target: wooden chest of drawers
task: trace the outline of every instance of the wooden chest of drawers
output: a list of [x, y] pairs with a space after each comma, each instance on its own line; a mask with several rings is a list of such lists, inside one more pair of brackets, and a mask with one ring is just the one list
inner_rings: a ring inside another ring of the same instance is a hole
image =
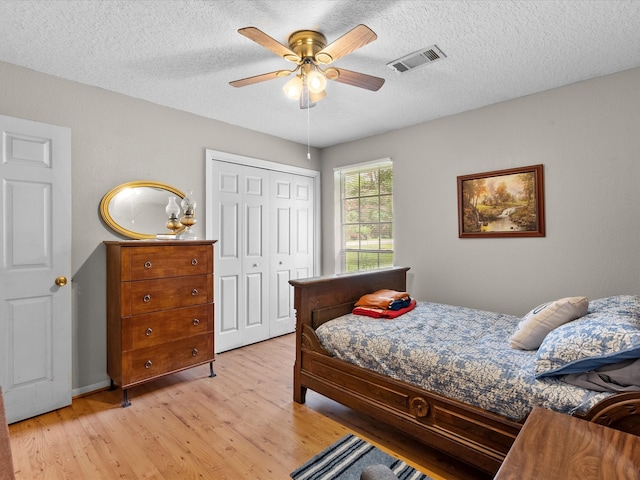
[[182, 370], [206, 363], [210, 363], [210, 375], [214, 376], [212, 365], [214, 359], [213, 248], [215, 241], [105, 241], [107, 256], [107, 370], [113, 384], [123, 388], [123, 406], [129, 406], [127, 388]]

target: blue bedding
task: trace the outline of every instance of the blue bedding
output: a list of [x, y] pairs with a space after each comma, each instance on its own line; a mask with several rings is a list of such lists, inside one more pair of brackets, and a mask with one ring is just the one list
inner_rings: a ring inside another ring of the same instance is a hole
[[339, 359], [462, 402], [473, 405], [517, 421], [523, 419], [535, 405], [564, 413], [583, 413], [611, 393], [597, 392], [563, 382], [560, 377], [554, 376], [536, 379], [534, 373], [536, 351], [517, 350], [510, 347], [509, 340], [521, 319], [515, 316], [429, 302], [419, 302], [414, 310], [393, 320], [379, 319], [350, 314], [327, 322], [317, 328], [316, 332], [323, 346]]

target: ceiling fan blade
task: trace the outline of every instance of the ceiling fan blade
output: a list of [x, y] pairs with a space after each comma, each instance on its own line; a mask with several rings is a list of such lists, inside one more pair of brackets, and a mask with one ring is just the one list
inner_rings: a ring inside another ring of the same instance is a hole
[[236, 87], [241, 87], [258, 83], [265, 81], [288, 76], [292, 72], [288, 70], [279, 70], [276, 71], [254, 76], [229, 82], [230, 85]]
[[286, 60], [296, 63], [302, 59], [297, 54], [287, 47], [255, 27], [246, 27], [238, 30], [238, 33], [244, 36], [270, 50], [277, 55], [282, 57]]
[[360, 24], [324, 48], [314, 56], [317, 61], [324, 64], [328, 64], [352, 52], [357, 49], [362, 47], [375, 40], [377, 36], [370, 28], [362, 24]]
[[380, 90], [385, 81], [385, 79], [361, 73], [343, 69], [331, 68], [330, 70], [335, 70], [338, 74], [336, 77], [333, 71], [326, 77], [329, 79], [338, 82], [374, 91]]

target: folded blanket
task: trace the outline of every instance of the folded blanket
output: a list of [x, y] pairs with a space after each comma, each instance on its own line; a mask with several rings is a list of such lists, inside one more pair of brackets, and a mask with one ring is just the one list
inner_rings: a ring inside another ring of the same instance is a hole
[[603, 392], [617, 392], [640, 391], [640, 359], [629, 359], [619, 362], [605, 365], [592, 371], [582, 373], [570, 374], [562, 376], [562, 380], [568, 383], [592, 390]]
[[393, 302], [405, 300], [409, 299], [409, 295], [407, 292], [403, 292], [387, 289], [382, 289], [372, 293], [364, 295], [356, 302], [355, 307], [373, 307], [385, 309], [388, 309]]
[[416, 300], [411, 299], [407, 307], [401, 308], [397, 310], [393, 310], [380, 308], [376, 307], [355, 307], [352, 312], [353, 314], [367, 316], [374, 318], [379, 318], [392, 319], [397, 317], [405, 313], [414, 309], [416, 305]]

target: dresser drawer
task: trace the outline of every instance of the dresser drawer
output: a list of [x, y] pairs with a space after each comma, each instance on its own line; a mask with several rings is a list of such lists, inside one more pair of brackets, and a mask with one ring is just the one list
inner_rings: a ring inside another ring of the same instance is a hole
[[113, 384], [123, 388], [123, 407], [130, 405], [127, 394], [128, 388], [195, 366], [210, 363], [213, 377], [212, 364], [214, 360], [214, 240], [174, 240], [105, 241], [107, 257], [107, 371]]
[[123, 280], [137, 280], [207, 274], [213, 272], [213, 247], [205, 245], [193, 246], [186, 245], [182, 246], [169, 246], [126, 248], [122, 250], [122, 268]]
[[213, 331], [213, 304], [205, 304], [196, 306], [132, 316], [123, 318], [122, 329], [123, 342], [121, 347], [124, 351], [137, 349], [160, 344]]
[[128, 384], [140, 382], [150, 378], [180, 370], [195, 365], [208, 362], [213, 360], [213, 332], [137, 350], [125, 353], [125, 357], [129, 356], [131, 369]]
[[198, 275], [193, 276], [131, 282], [122, 282], [122, 316], [128, 316], [175, 308], [209, 303], [213, 302], [213, 275]]

